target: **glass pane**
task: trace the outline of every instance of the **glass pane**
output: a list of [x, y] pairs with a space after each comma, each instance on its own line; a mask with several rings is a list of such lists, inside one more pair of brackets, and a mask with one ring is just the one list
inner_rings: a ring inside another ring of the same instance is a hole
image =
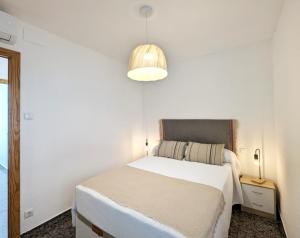
[[0, 57], [0, 81], [1, 79], [4, 80], [8, 80], [8, 60], [5, 58]]
[[8, 236], [8, 176], [8, 134], [8, 84], [5, 82], [1, 82], [1, 78], [7, 80], [8, 60], [0, 57], [0, 76], [1, 74], [0, 81], [0, 237], [7, 238]]

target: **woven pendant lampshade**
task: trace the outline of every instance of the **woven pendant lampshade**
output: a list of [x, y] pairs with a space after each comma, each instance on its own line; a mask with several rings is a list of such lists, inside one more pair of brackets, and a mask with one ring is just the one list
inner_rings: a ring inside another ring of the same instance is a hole
[[131, 79], [139, 81], [154, 81], [164, 79], [167, 75], [167, 65], [165, 56], [162, 50], [157, 46], [153, 44], [143, 44], [145, 45], [140, 45], [133, 50], [129, 63], [129, 67], [127, 76]]
[[[164, 79], [167, 75], [167, 65], [165, 56], [161, 48], [154, 44], [147, 43], [138, 46], [134, 49], [130, 57], [128, 71], [127, 76], [131, 79], [139, 81], [154, 81]], [[148, 5], [142, 5], [139, 10], [140, 16], [146, 20], [145, 28], [146, 38], [146, 42], [148, 42], [148, 18], [152, 15], [153, 11], [152, 7]]]

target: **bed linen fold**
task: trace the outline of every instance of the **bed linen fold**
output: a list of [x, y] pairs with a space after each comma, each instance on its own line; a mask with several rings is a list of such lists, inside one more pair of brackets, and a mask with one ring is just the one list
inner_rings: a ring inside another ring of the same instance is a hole
[[120, 168], [105, 172], [82, 183], [80, 185], [97, 192], [117, 203], [122, 206], [127, 207], [140, 213], [156, 221], [177, 231], [187, 237], [196, 238], [213, 237], [214, 228], [218, 219], [224, 208], [224, 197], [222, 192], [214, 187], [207, 185], [170, 177], [128, 166], [124, 166]]

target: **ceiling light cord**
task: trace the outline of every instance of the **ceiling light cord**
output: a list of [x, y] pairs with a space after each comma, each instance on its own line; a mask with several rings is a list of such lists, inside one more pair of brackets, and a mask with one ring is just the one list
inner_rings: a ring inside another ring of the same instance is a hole
[[146, 41], [147, 45], [149, 42], [148, 27], [148, 18], [149, 14], [147, 13], [145, 18], [146, 20], [145, 25], [145, 29]]

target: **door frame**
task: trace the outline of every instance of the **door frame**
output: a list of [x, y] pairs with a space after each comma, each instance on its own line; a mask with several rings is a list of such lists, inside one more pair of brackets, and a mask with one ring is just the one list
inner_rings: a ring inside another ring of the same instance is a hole
[[20, 53], [12, 50], [5, 49], [0, 47], [0, 56], [8, 59], [8, 109], [8, 124], [8, 145], [9, 149], [8, 156], [8, 238], [16, 238], [20, 237]]

